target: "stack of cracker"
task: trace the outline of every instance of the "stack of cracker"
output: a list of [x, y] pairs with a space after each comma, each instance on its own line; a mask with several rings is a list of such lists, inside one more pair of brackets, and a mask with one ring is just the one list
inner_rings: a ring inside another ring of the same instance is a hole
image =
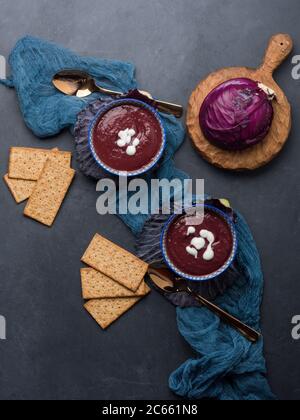
[[10, 151], [9, 166], [9, 170], [4, 179], [13, 196], [18, 204], [29, 199], [24, 211], [24, 215], [33, 219], [47, 226], [52, 226], [75, 175], [75, 171], [71, 167], [71, 153], [54, 149], [53, 150], [17, 147], [12, 147]]
[[124, 314], [143, 298], [149, 294], [150, 290], [144, 280], [145, 275], [148, 269], [148, 265], [144, 262], [127, 251], [121, 248], [108, 240], [97, 234], [92, 241], [81, 260], [90, 267], [81, 270], [81, 276], [83, 299], [88, 300], [84, 307], [103, 329], [107, 328]]

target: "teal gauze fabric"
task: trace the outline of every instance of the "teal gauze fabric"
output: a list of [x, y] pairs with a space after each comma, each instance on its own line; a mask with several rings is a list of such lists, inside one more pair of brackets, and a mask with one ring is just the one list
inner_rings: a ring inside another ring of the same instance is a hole
[[[96, 58], [79, 56], [60, 46], [31, 36], [27, 36], [18, 41], [10, 55], [9, 62], [11, 69], [11, 78], [4, 80], [0, 80], [0, 83], [16, 89], [22, 114], [25, 122], [29, 129], [37, 136], [41, 138], [53, 136], [66, 128], [73, 128], [79, 112], [85, 109], [89, 103], [99, 98], [99, 94], [94, 94], [87, 98], [82, 99], [75, 97], [69, 97], [57, 91], [51, 83], [53, 76], [62, 69], [79, 69], [87, 72], [97, 80], [102, 86], [125, 92], [136, 88], [135, 69], [132, 64], [123, 62]], [[170, 180], [176, 178], [182, 180], [189, 178], [185, 173], [175, 168], [173, 161], [174, 154], [184, 141], [185, 131], [181, 123], [172, 115], [160, 114], [166, 131], [167, 145], [164, 156], [160, 163], [159, 169], [155, 172], [155, 178]], [[140, 232], [149, 216], [145, 214], [133, 215], [128, 214], [124, 215], [118, 215], [136, 235]], [[150, 182], [151, 177], [145, 178]]]
[[[256, 345], [251, 344], [231, 328], [220, 322], [218, 318], [204, 308], [194, 308], [182, 309], [178, 308], [177, 313], [180, 332], [194, 350], [195, 355], [176, 371], [170, 378], [170, 388], [178, 395], [190, 399], [213, 398], [224, 400], [261, 400], [274, 398], [265, 378], [265, 362], [263, 356], [263, 344], [262, 340]], [[65, 128], [72, 128], [76, 121], [77, 115], [92, 101], [100, 97], [96, 94], [84, 99], [69, 97], [57, 92], [51, 83], [52, 76], [58, 71], [65, 68], [74, 68], [86, 71], [105, 87], [118, 89], [125, 92], [136, 87], [134, 66], [128, 63], [79, 56], [55, 44], [32, 37], [25, 37], [18, 42], [10, 55], [11, 77], [6, 80], [0, 80], [2, 84], [16, 89], [22, 113], [26, 124], [36, 136], [43, 138], [56, 135]], [[238, 222], [239, 246], [238, 260], [243, 274], [240, 279], [224, 296], [220, 297], [217, 303], [252, 326], [258, 328], [263, 281], [259, 258], [253, 238], [244, 220], [240, 217]], [[167, 147], [165, 155], [154, 177], [170, 179], [177, 178], [184, 179], [188, 176], [175, 168], [173, 162], [173, 156], [184, 140], [185, 131], [180, 122], [171, 116], [161, 115], [167, 134]], [[140, 233], [148, 216], [144, 215], [134, 216], [129, 214], [119, 216], [131, 229], [134, 234]]]
[[[171, 375], [169, 383], [172, 390], [179, 396], [190, 399], [245, 400], [275, 400], [266, 378], [266, 366], [263, 354], [263, 338], [256, 344], [252, 344], [233, 328], [223, 322], [211, 312], [204, 308], [177, 308], [177, 319], [180, 332], [193, 349], [195, 354]], [[251, 232], [242, 216], [238, 214], [237, 229], [239, 244], [237, 259], [240, 275], [236, 283], [223, 295], [217, 299], [216, 303], [224, 309], [258, 331], [260, 327], [260, 309], [263, 291], [263, 276], [258, 252]]]

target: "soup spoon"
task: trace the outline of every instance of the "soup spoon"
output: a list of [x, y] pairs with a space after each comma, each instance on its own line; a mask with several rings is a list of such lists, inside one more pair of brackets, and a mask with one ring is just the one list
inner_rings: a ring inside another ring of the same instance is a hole
[[233, 327], [247, 339], [252, 343], [256, 343], [261, 338], [261, 334], [257, 332], [213, 303], [209, 301], [191, 289], [185, 279], [175, 277], [175, 276], [167, 267], [153, 263], [148, 270], [148, 275], [156, 287], [164, 293], [172, 294], [177, 293], [187, 293], [208, 309], [216, 314], [220, 319]]
[[[76, 96], [82, 98], [86, 97], [96, 92], [106, 94], [114, 97], [124, 95], [124, 93], [99, 86], [93, 78], [88, 73], [78, 70], [63, 70], [54, 75], [52, 81], [53, 85], [61, 92], [70, 96]], [[152, 100], [160, 111], [175, 115], [177, 118], [181, 118], [183, 114], [183, 106], [163, 101], [153, 99], [152, 95], [149, 92], [140, 90], [139, 93]]]

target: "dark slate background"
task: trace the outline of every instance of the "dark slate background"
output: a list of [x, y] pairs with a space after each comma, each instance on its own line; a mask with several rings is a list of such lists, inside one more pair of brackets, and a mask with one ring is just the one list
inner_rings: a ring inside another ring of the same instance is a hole
[[[23, 205], [16, 206], [5, 185], [0, 183], [0, 285], [0, 314], [7, 318], [8, 340], [0, 342], [0, 399], [174, 399], [168, 388], [168, 375], [193, 353], [177, 332], [174, 308], [154, 293], [104, 334], [82, 308], [79, 272], [81, 255], [95, 232], [99, 232], [128, 249], [133, 250], [134, 238], [125, 226], [114, 216], [99, 217], [95, 209], [97, 195], [94, 184], [79, 173], [53, 229], [48, 229], [22, 216]], [[258, 66], [270, 35], [279, 32], [289, 32], [295, 40], [295, 54], [300, 54], [299, 0], [151, 0], [91, 0], [87, 2], [76, 0], [0, 0], [1, 21], [0, 30], [0, 53], [7, 56], [17, 40], [27, 33], [55, 41], [80, 53], [132, 61], [136, 64], [140, 86], [151, 91], [155, 96], [185, 104], [197, 83], [210, 72], [224, 66]], [[252, 227], [262, 257], [265, 276], [265, 291], [262, 313], [268, 376], [274, 392], [282, 399], [300, 399], [299, 367], [300, 342], [291, 340], [291, 317], [300, 313], [299, 244], [299, 182], [300, 124], [298, 117], [300, 83], [291, 78], [291, 58], [277, 71], [276, 78], [292, 102], [294, 117], [293, 132], [283, 153], [271, 165], [254, 173], [232, 174], [211, 167], [195, 153], [188, 138], [176, 157], [177, 165], [196, 178], [205, 178], [207, 192], [216, 196], [226, 196], [246, 217]], [[67, 131], [54, 139], [40, 141], [24, 126], [14, 91], [0, 87], [0, 113], [1, 135], [0, 174], [6, 174], [9, 147], [13, 145], [55, 147], [74, 151], [72, 138]]]

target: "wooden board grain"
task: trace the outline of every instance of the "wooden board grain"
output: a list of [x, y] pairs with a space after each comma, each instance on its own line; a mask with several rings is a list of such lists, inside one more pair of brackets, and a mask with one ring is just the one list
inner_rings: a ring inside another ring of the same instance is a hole
[[[212, 164], [218, 167], [229, 170], [254, 170], [267, 164], [279, 154], [287, 141], [291, 130], [291, 107], [286, 96], [274, 80], [273, 73], [288, 56], [292, 50], [293, 46], [293, 42], [290, 36], [285, 34], [278, 34], [271, 38], [267, 49], [263, 63], [258, 69], [242, 68], [225, 68], [211, 74], [204, 80], [200, 83], [190, 97], [187, 116], [187, 125], [189, 133], [196, 148], [204, 158]], [[219, 148], [211, 144], [205, 137], [201, 129], [199, 121], [199, 115], [201, 107], [206, 97], [214, 88], [227, 81], [236, 78], [248, 78], [263, 83], [275, 91], [277, 98], [273, 101], [274, 113], [274, 119], [270, 131], [265, 139], [259, 144], [243, 151], [227, 151]]]

